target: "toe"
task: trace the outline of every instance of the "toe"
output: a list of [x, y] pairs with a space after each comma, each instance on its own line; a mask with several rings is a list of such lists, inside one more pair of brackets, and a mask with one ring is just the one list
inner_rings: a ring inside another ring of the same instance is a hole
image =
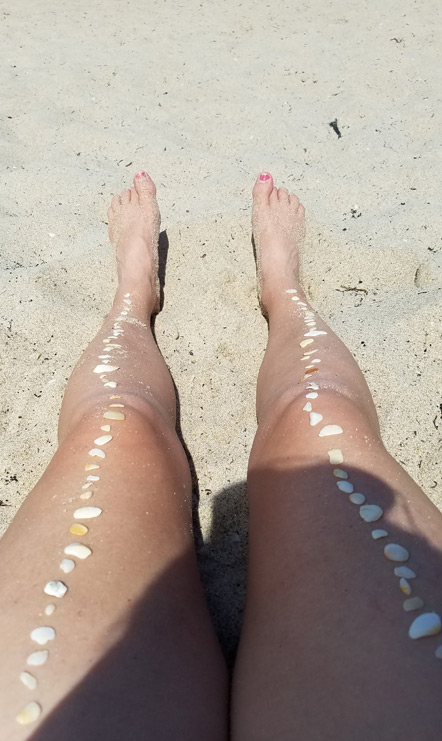
[[136, 191], [141, 200], [142, 199], [156, 194], [156, 188], [154, 183], [148, 174], [143, 171], [141, 171], [135, 174], [134, 181], [134, 186]]
[[121, 199], [119, 195], [114, 195], [111, 202], [111, 209], [115, 210], [118, 209], [121, 204]]
[[290, 193], [289, 196], [289, 201], [291, 205], [297, 208], [299, 205], [299, 199], [297, 195], [293, 193]]
[[267, 200], [272, 192], [273, 186], [273, 179], [271, 175], [266, 172], [262, 172], [257, 178], [252, 192], [255, 200]]
[[278, 197], [279, 201], [284, 202], [288, 202], [289, 198], [289, 194], [287, 189], [285, 187], [282, 187], [278, 188]]
[[131, 193], [129, 189], [127, 189], [121, 193], [121, 202], [123, 205], [129, 203], [131, 199]]

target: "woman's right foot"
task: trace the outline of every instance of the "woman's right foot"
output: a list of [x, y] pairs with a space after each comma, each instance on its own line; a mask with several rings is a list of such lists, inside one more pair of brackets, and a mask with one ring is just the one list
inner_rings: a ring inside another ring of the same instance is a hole
[[268, 315], [273, 302], [281, 297], [284, 292], [299, 285], [299, 249], [303, 243], [305, 232], [304, 208], [295, 194], [289, 194], [288, 189], [274, 187], [272, 176], [267, 173], [260, 173], [253, 189], [252, 229], [256, 251], [259, 301], [264, 314]]

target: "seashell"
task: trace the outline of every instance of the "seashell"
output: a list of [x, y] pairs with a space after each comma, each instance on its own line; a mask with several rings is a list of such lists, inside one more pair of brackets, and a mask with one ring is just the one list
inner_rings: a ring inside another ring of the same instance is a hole
[[46, 648], [42, 650], [36, 651], [30, 654], [27, 659], [26, 664], [33, 666], [39, 666], [44, 664], [48, 658], [49, 652]]
[[333, 470], [333, 475], [337, 478], [344, 479], [348, 479], [348, 473], [345, 471], [339, 468], [337, 468]]
[[103, 343], [106, 344], [110, 342], [111, 341], [107, 338], [103, 340]]
[[55, 612], [56, 608], [55, 604], [51, 603], [45, 607], [45, 614], [48, 616], [52, 615]]
[[317, 358], [313, 358], [311, 362], [314, 363], [318, 364], [318, 363], [322, 362], [321, 359]]
[[108, 365], [100, 364], [102, 365], [98, 365], [94, 368], [93, 372], [97, 374], [104, 373], [112, 372], [119, 369], [119, 367], [117, 366]]
[[89, 482], [87, 483], [82, 486], [82, 490], [85, 490], [91, 487], [93, 483]]
[[85, 465], [85, 471], [96, 470], [94, 469], [99, 469], [100, 467], [98, 464], [94, 463], [90, 463]]
[[131, 295], [131, 293], [125, 293], [124, 296], [124, 298], [129, 298]]
[[332, 465], [340, 464], [344, 462], [344, 458], [341, 450], [339, 449], [333, 449], [328, 451], [329, 460]]
[[365, 497], [362, 493], [356, 492], [354, 492], [349, 495], [349, 499], [352, 503], [356, 505], [360, 505], [364, 503], [366, 498]]
[[33, 701], [26, 705], [16, 717], [17, 722], [22, 725], [26, 725], [30, 724], [34, 722], [40, 717], [41, 711], [41, 706], [37, 702]]
[[[119, 399], [122, 397], [119, 395], [113, 395], [109, 397], [111, 400], [115, 399]], [[149, 386], [148, 388], [150, 388]]]
[[122, 311], [121, 314], [121, 316], [127, 316], [128, 312], [129, 311]]
[[42, 626], [35, 629], [31, 632], [30, 636], [32, 640], [40, 645], [44, 645], [55, 638], [55, 632], [54, 628], [46, 626]]
[[22, 682], [27, 688], [32, 690], [36, 689], [37, 685], [37, 680], [33, 675], [26, 671], [23, 671], [19, 676], [19, 677]]
[[408, 597], [411, 593], [411, 587], [409, 583], [405, 578], [401, 578], [399, 583], [401, 591]]
[[114, 343], [110, 343], [108, 346], [108, 348], [120, 348], [123, 347], [119, 344]]
[[397, 544], [389, 543], [384, 548], [384, 554], [387, 559], [396, 562], [406, 562], [409, 558], [409, 552], [403, 547]]
[[287, 289], [285, 292], [289, 294], [292, 293], [297, 293], [297, 290], [295, 289]]
[[87, 477], [87, 481], [95, 482], [99, 480], [101, 478], [98, 476], [90, 475]]
[[97, 439], [94, 440], [94, 444], [99, 445], [104, 445], [111, 441], [112, 439], [112, 435], [108, 434], [110, 435], [105, 435], [97, 438]]
[[69, 559], [63, 559], [60, 565], [61, 570], [65, 573], [70, 573], [75, 567], [75, 563], [73, 560]]
[[70, 527], [69, 531], [71, 534], [76, 535], [82, 536], [86, 534], [88, 532], [88, 528], [84, 525], [79, 523], [75, 523]]
[[74, 515], [73, 515], [75, 519], [91, 519], [97, 517], [102, 514], [102, 509], [96, 507], [90, 506], [82, 507], [74, 511]]
[[435, 653], [435, 657], [439, 659], [442, 659], [442, 646], [440, 646], [436, 649]]
[[306, 398], [311, 399], [316, 399], [318, 397], [318, 393], [314, 392], [309, 392], [311, 393], [306, 394]]
[[313, 337], [321, 335], [327, 335], [328, 333], [324, 331], [318, 330], [312, 330], [307, 333], [304, 334], [304, 337]]
[[307, 386], [307, 389], [319, 390], [319, 386], [316, 383], [310, 382], [309, 383]]
[[[114, 403], [109, 405], [110, 408], [124, 408], [124, 404], [118, 403]], [[120, 398], [122, 397], [116, 396], [110, 397], [112, 398]]]
[[92, 554], [92, 550], [87, 546], [80, 543], [72, 543], [65, 547], [64, 552], [67, 555], [73, 556], [82, 560], [86, 559]]
[[109, 359], [113, 356], [109, 355], [101, 355], [97, 357], [100, 359]]
[[319, 437], [322, 437], [335, 435], [343, 433], [343, 429], [339, 426], [337, 425], [327, 425], [321, 429], [319, 433]]
[[419, 609], [420, 609], [424, 606], [424, 602], [423, 601], [420, 597], [416, 596], [409, 599], [404, 600], [403, 607], [403, 608], [406, 612], [413, 611]]
[[409, 568], [405, 566], [399, 566], [401, 567], [396, 567], [394, 570], [394, 574], [398, 577], [402, 577], [406, 579], [412, 579], [416, 577], [416, 573], [412, 570]]
[[340, 481], [336, 482], [337, 487], [342, 491], [342, 492], [350, 494], [354, 491], [354, 487], [352, 483], [348, 481]]
[[109, 427], [111, 426], [107, 424], [102, 426], [101, 427], [100, 429], [105, 432], [110, 432], [111, 427]]
[[304, 380], [310, 375], [318, 371], [319, 369], [315, 367], [311, 366], [309, 368], [305, 370], [305, 378], [301, 380]]
[[82, 500], [89, 500], [93, 495], [93, 490], [88, 490], [79, 495]]
[[375, 522], [381, 518], [383, 514], [382, 508], [377, 505], [364, 504], [360, 508], [359, 512], [360, 516], [364, 521], [368, 523]]
[[307, 402], [303, 408], [303, 411], [308, 411], [309, 413], [312, 409], [312, 405], [311, 402]]
[[125, 304], [130, 306], [132, 303], [133, 302], [129, 299], [125, 298], [124, 300], [123, 298], [123, 301]]
[[373, 539], [376, 540], [383, 538], [388, 536], [388, 532], [386, 530], [380, 529], [374, 529], [371, 534]]
[[309, 416], [310, 418], [310, 424], [311, 426], [315, 426], [320, 423], [319, 422], [323, 420], [323, 415], [319, 413], [315, 412], [310, 412]]
[[105, 458], [105, 453], [101, 449], [93, 448], [95, 449], [91, 449], [88, 454], [92, 457], [96, 457]]
[[68, 587], [64, 583], [58, 580], [54, 580], [47, 583], [45, 587], [44, 586], [44, 591], [47, 595], [59, 598], [61, 598], [67, 593]]
[[125, 419], [125, 415], [121, 412], [117, 411], [106, 411], [103, 415], [104, 418], [114, 420], [116, 421]]
[[314, 340], [310, 339], [306, 340], [304, 340], [300, 342], [300, 346], [303, 348], [314, 342]]
[[439, 634], [442, 627], [441, 620], [438, 614], [431, 612], [429, 613], [423, 613], [416, 618], [411, 625], [408, 634], [410, 638], [415, 639]]
[[116, 388], [117, 386], [116, 382], [110, 381], [109, 381], [104, 384], [105, 387]]

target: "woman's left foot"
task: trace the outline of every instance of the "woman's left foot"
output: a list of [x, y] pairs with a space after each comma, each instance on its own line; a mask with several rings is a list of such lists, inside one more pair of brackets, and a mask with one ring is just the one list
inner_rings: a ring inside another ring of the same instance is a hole
[[134, 178], [134, 187], [123, 191], [121, 195], [113, 197], [110, 208], [108, 210], [109, 236], [116, 249], [119, 289], [129, 293], [147, 305], [147, 310], [153, 313], [159, 311], [160, 298], [158, 274], [158, 244], [160, 225], [160, 214], [156, 198], [156, 187], [150, 176], [143, 172], [138, 172]]

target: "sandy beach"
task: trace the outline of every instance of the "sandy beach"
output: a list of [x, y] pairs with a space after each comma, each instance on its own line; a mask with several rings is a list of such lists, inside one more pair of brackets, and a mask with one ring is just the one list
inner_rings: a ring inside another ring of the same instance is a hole
[[179, 392], [181, 433], [193, 462], [201, 531], [197, 540], [202, 573], [211, 610], [226, 651], [231, 654], [236, 646], [244, 594], [247, 546], [246, 469], [256, 425], [254, 402], [256, 377], [266, 344], [267, 327], [258, 307], [250, 228], [251, 187], [259, 170], [271, 171], [277, 183], [297, 192], [306, 208], [308, 231], [302, 270], [312, 304], [346, 343], [364, 372], [379, 412], [385, 444], [438, 507], [442, 506], [440, 469], [442, 420], [441, 401], [442, 254], [440, 200], [442, 184], [440, 120], [442, 116], [440, 10], [435, 2], [343, 2], [328, 7], [320, 0], [299, 4], [243, 0], [242, 4], [205, 2], [101, 2], [38, 0], [2, 10], [1, 204], [0, 296], [2, 476], [0, 526], [4, 530], [56, 450], [57, 418], [64, 387], [76, 361], [110, 308], [116, 281], [113, 251], [107, 239], [106, 212], [112, 194], [128, 186], [137, 169], [147, 169], [157, 184], [162, 218], [162, 251], [167, 250], [163, 309], [156, 322], [156, 336]]

